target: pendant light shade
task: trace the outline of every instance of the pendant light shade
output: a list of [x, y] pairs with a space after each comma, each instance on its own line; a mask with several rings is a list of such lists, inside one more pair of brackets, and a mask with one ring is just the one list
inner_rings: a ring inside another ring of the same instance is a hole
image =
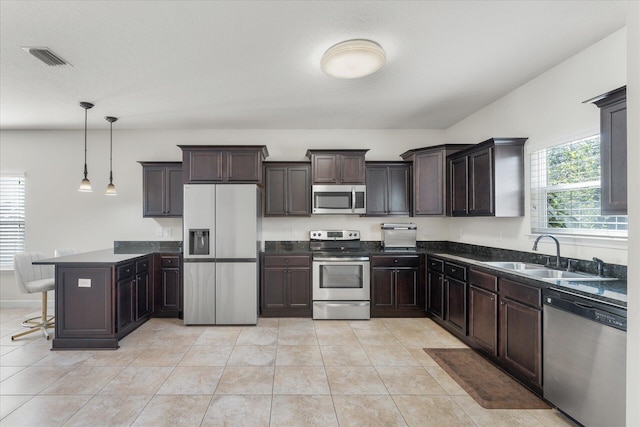
[[94, 104], [87, 102], [80, 102], [80, 106], [85, 109], [84, 139], [84, 177], [82, 180], [78, 191], [83, 192], [92, 192], [91, 184], [88, 178], [87, 163], [87, 110], [95, 106]]
[[380, 69], [386, 62], [386, 54], [382, 47], [378, 44], [370, 40], [362, 39], [354, 39], [341, 42], [331, 47], [326, 51], [321, 60], [321, 69], [328, 75], [337, 78], [345, 79], [360, 78], [374, 73]]
[[112, 196], [117, 195], [115, 187], [113, 183], [112, 162], [112, 131], [113, 123], [119, 119], [115, 117], [108, 116], [104, 118], [110, 123], [110, 166], [109, 183], [106, 190], [105, 195]]

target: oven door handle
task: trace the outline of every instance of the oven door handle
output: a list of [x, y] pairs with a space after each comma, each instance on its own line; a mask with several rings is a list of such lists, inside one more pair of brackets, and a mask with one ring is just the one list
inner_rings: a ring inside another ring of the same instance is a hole
[[323, 257], [321, 258], [313, 258], [313, 262], [325, 263], [328, 262], [350, 263], [357, 262], [369, 262], [371, 258], [367, 257], [347, 257], [349, 258], [343, 257]]

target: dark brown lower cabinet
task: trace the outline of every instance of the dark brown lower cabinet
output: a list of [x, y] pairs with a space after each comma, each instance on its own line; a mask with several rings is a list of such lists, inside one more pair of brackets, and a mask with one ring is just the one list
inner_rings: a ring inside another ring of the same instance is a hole
[[524, 380], [530, 385], [537, 389], [542, 389], [542, 302], [541, 289], [532, 287], [502, 278], [499, 280], [500, 294], [500, 306], [499, 315], [500, 319], [499, 352], [500, 359], [511, 373]]
[[124, 333], [133, 327], [135, 318], [134, 309], [134, 301], [135, 277], [130, 277], [123, 280], [119, 280], [116, 285], [117, 289], [117, 294], [116, 332], [119, 334]]
[[[429, 269], [427, 272], [427, 312], [433, 316], [437, 317], [439, 319], [443, 318], [444, 308], [444, 274], [438, 271]], [[444, 262], [443, 267], [444, 269]]]
[[117, 263], [93, 262], [72, 264], [56, 265], [56, 328], [52, 346], [52, 350], [67, 349], [118, 349], [118, 341], [144, 323], [151, 315], [149, 255]]
[[469, 305], [469, 336], [471, 340], [490, 355], [496, 357], [498, 356], [498, 278], [494, 275], [471, 269], [470, 274]]
[[473, 347], [485, 354], [510, 373], [536, 391], [542, 390], [542, 310], [541, 289], [483, 272], [472, 269], [470, 276], [469, 331], [469, 341]]
[[261, 293], [260, 298], [261, 304], [261, 315], [267, 317], [271, 316], [282, 317], [311, 317], [312, 313], [311, 278], [311, 255], [262, 255]]
[[468, 290], [467, 276], [468, 268], [464, 265], [431, 256], [427, 258], [427, 291], [428, 295], [427, 312], [441, 325], [461, 338], [467, 336], [467, 312]]
[[467, 283], [463, 281], [447, 277], [445, 281], [445, 315], [444, 319], [447, 324], [464, 336], [467, 334]]
[[471, 339], [475, 341], [477, 345], [483, 348], [490, 354], [494, 356], [498, 356], [498, 294], [471, 285], [469, 291], [469, 335]]
[[421, 255], [407, 255], [389, 256], [371, 256], [371, 317], [417, 317], [424, 316], [424, 284], [422, 280], [424, 268]]
[[154, 261], [154, 270], [153, 313], [155, 317], [182, 317], [182, 259], [181, 255], [175, 254], [156, 254]]

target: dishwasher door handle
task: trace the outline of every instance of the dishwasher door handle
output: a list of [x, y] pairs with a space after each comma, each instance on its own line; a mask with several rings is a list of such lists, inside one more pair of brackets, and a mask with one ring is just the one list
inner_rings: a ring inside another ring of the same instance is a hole
[[582, 308], [587, 309], [594, 309], [595, 307], [589, 304], [582, 303], [577, 301], [571, 301], [571, 303]]

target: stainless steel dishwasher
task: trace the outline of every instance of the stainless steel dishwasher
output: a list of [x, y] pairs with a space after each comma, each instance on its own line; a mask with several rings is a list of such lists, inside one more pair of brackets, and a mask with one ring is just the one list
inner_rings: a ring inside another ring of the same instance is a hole
[[546, 399], [575, 420], [588, 427], [613, 427], [625, 425], [626, 373], [626, 307], [611, 305], [562, 290], [551, 288], [544, 290], [543, 335], [543, 394]]

